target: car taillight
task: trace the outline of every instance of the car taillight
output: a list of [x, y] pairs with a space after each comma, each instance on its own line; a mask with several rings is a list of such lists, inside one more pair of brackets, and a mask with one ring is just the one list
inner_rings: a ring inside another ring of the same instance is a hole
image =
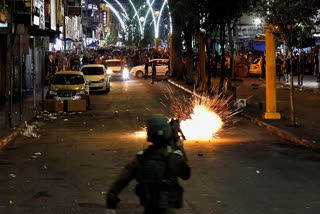
[[257, 64], [254, 66], [254, 70], [255, 69], [259, 68], [259, 64]]

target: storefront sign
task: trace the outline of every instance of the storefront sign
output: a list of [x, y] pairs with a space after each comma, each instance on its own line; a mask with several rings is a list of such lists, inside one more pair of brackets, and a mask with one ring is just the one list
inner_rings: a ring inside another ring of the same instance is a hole
[[103, 11], [102, 14], [102, 19], [103, 27], [107, 27], [107, 11]]
[[39, 0], [33, 0], [32, 3], [32, 13], [31, 24], [34, 25], [39, 26], [40, 20], [40, 13]]
[[38, 0], [39, 2], [40, 15], [39, 22], [39, 28], [44, 30], [45, 28], [45, 7], [44, 0]]
[[257, 34], [258, 35], [263, 33], [263, 28], [260, 27], [255, 25], [238, 25], [238, 38], [240, 39], [251, 38], [255, 38]]
[[51, 8], [51, 13], [50, 11], [51, 17], [51, 21], [50, 26], [51, 30], [56, 30], [56, 24], [57, 26], [56, 17], [56, 0], [51, 0], [50, 6]]
[[44, 1], [45, 5], [45, 21], [46, 23], [50, 23], [50, 19], [51, 13], [50, 15], [51, 11], [51, 7], [50, 3], [51, 4], [50, 0], [46, 0]]
[[58, 25], [62, 26], [64, 23], [64, 8], [63, 1], [61, 0], [56, 0], [56, 15], [57, 25]]
[[39, 26], [40, 29], [45, 29], [45, 15], [44, 0], [33, 0], [32, 3], [32, 21], [31, 19], [32, 25]]

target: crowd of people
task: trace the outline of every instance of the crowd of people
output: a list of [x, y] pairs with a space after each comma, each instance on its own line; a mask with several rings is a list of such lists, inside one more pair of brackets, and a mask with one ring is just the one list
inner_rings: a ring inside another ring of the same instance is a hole
[[[152, 59], [169, 59], [169, 52], [165, 49], [158, 51], [154, 49], [101, 49], [97, 50], [89, 50], [81, 53], [71, 52], [66, 53], [65, 58], [63, 52], [60, 51], [48, 53], [47, 62], [46, 61], [47, 68], [46, 72], [47, 76], [47, 80], [50, 80], [56, 72], [64, 70], [69, 71], [79, 71], [82, 65], [91, 64], [103, 64], [104, 61], [110, 59], [118, 59], [124, 62], [129, 69], [135, 66], [146, 64]], [[289, 74], [292, 68], [293, 75], [298, 75], [300, 84], [301, 75], [309, 74], [318, 75], [318, 81], [320, 81], [319, 68], [319, 59], [317, 53], [309, 53], [301, 52], [300, 54], [294, 51], [291, 65], [288, 56], [284, 57], [282, 53], [277, 53], [276, 66], [277, 75], [279, 78], [283, 77], [285, 81], [289, 81]], [[235, 62], [235, 66], [241, 66], [244, 71], [248, 73], [251, 65], [257, 58], [262, 58], [262, 70], [260, 78], [265, 78], [265, 56], [263, 52], [239, 51], [236, 55]], [[211, 77], [216, 77], [221, 68], [222, 56], [217, 52], [215, 52], [210, 59], [206, 59], [209, 66], [208, 70], [211, 72]], [[232, 57], [230, 52], [225, 52], [225, 60], [226, 75], [231, 77], [231, 61]], [[198, 54], [193, 54], [194, 68], [195, 72], [199, 70], [198, 61], [199, 63]], [[64, 58], [66, 59], [64, 63]]]
[[88, 50], [84, 52], [78, 53], [67, 52], [64, 56], [64, 53], [60, 51], [54, 52], [49, 52], [46, 59], [46, 66], [47, 64], [46, 73], [46, 77], [49, 81], [54, 75], [57, 72], [65, 70], [68, 71], [79, 71], [82, 66], [88, 64], [103, 64], [104, 60], [114, 59], [118, 59], [122, 61], [126, 64], [128, 68], [131, 68], [138, 65], [145, 64], [152, 59], [168, 59], [169, 55], [168, 50], [164, 49], [160, 51], [155, 51], [155, 49], [124, 49], [120, 50], [116, 49], [103, 49], [99, 50]]

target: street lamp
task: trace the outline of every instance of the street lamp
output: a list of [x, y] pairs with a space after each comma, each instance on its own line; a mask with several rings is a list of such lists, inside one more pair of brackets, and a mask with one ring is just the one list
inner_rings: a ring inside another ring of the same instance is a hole
[[157, 9], [154, 9], [153, 14], [154, 12], [155, 17], [158, 17], [160, 13], [161, 12]]

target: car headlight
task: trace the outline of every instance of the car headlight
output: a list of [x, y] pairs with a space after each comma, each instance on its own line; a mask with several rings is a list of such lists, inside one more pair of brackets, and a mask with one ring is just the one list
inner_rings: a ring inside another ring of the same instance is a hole
[[104, 79], [102, 79], [98, 81], [98, 83], [102, 83], [106, 80]]
[[127, 79], [129, 76], [129, 70], [126, 68], [123, 69], [123, 75], [122, 73], [123, 77], [123, 78]]
[[55, 91], [49, 91], [49, 94], [53, 96], [57, 96], [57, 92]]
[[110, 75], [112, 74], [112, 71], [109, 69], [107, 69], [107, 74]]

